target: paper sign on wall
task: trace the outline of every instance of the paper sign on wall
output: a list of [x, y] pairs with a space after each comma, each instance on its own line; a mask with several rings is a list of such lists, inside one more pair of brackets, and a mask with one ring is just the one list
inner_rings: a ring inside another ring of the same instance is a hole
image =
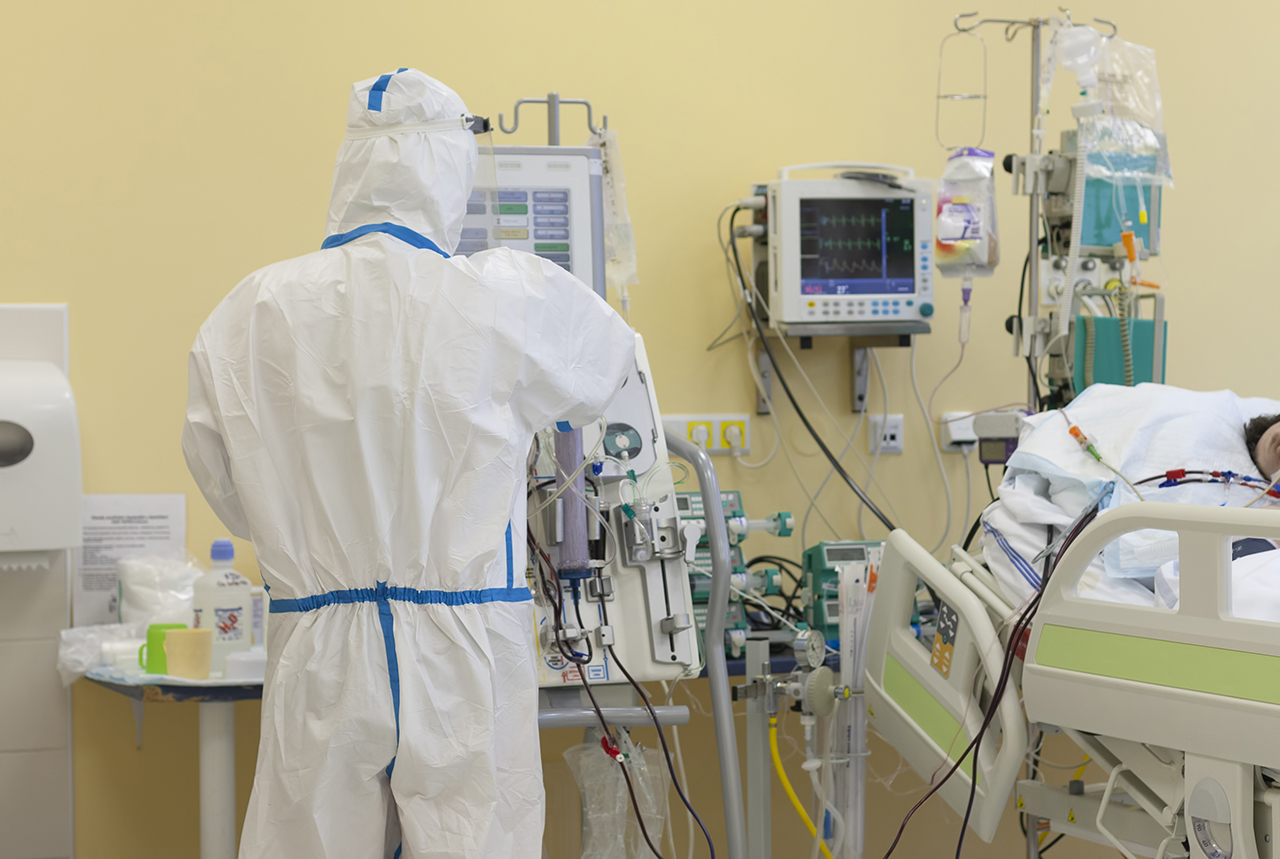
[[115, 622], [119, 620], [117, 561], [123, 557], [150, 556], [184, 557], [186, 541], [186, 496], [182, 494], [98, 494], [83, 496], [83, 548], [75, 577], [73, 610], [75, 626]]

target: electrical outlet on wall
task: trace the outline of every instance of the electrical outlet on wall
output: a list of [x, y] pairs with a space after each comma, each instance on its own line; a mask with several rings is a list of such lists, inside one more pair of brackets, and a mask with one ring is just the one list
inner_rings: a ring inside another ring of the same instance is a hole
[[970, 412], [949, 412], [942, 415], [941, 433], [942, 449], [949, 452], [971, 452], [977, 448], [978, 439], [974, 427], [974, 415]]
[[869, 453], [874, 454], [878, 451], [880, 454], [904, 453], [904, 416], [900, 414], [890, 414], [886, 416], [882, 413], [869, 415], [870, 433], [868, 437]]
[[692, 442], [712, 454], [723, 454], [735, 452], [745, 454], [750, 453], [750, 420], [747, 414], [705, 414], [701, 415], [664, 415], [662, 420], [664, 428]]

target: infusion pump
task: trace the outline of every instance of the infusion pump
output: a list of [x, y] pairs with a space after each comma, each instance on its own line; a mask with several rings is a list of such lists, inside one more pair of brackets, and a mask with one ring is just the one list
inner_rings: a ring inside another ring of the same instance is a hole
[[[753, 195], [765, 197], [765, 207], [754, 212], [753, 265], [757, 288], [765, 297], [771, 326], [781, 331], [792, 327], [794, 334], [857, 334], [856, 324], [916, 322], [919, 334], [929, 330], [922, 323], [933, 315], [933, 181], [915, 178], [913, 169], [884, 165], [824, 164], [782, 168], [776, 181], [754, 186]], [[790, 179], [792, 169], [849, 168], [833, 179]], [[885, 333], [886, 325], [865, 325], [869, 333]]]

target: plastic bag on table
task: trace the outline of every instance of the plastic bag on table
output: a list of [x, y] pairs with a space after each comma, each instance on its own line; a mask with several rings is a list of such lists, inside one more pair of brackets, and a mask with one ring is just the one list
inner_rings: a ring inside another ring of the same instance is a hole
[[976, 148], [960, 148], [951, 155], [943, 172], [939, 188], [935, 222], [936, 262], [939, 272], [945, 277], [990, 277], [999, 262], [999, 242], [996, 218], [994, 179], [994, 153]]
[[91, 669], [104, 664], [102, 649], [104, 642], [143, 638], [146, 633], [146, 623], [120, 623], [75, 627], [61, 630], [57, 666], [64, 686], [69, 686]]
[[125, 557], [117, 562], [120, 591], [120, 620], [126, 623], [182, 623], [190, 626], [193, 621], [193, 587], [195, 580], [205, 571], [191, 558], [152, 557]]

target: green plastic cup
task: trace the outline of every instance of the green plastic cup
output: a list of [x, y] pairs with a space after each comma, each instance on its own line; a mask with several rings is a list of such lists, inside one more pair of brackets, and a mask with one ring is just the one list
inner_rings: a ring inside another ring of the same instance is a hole
[[166, 623], [162, 624], [152, 624], [148, 627], [145, 644], [139, 648], [139, 664], [148, 674], [167, 674], [167, 660], [164, 645], [167, 631], [173, 629], [185, 629], [188, 625], [180, 623]]

